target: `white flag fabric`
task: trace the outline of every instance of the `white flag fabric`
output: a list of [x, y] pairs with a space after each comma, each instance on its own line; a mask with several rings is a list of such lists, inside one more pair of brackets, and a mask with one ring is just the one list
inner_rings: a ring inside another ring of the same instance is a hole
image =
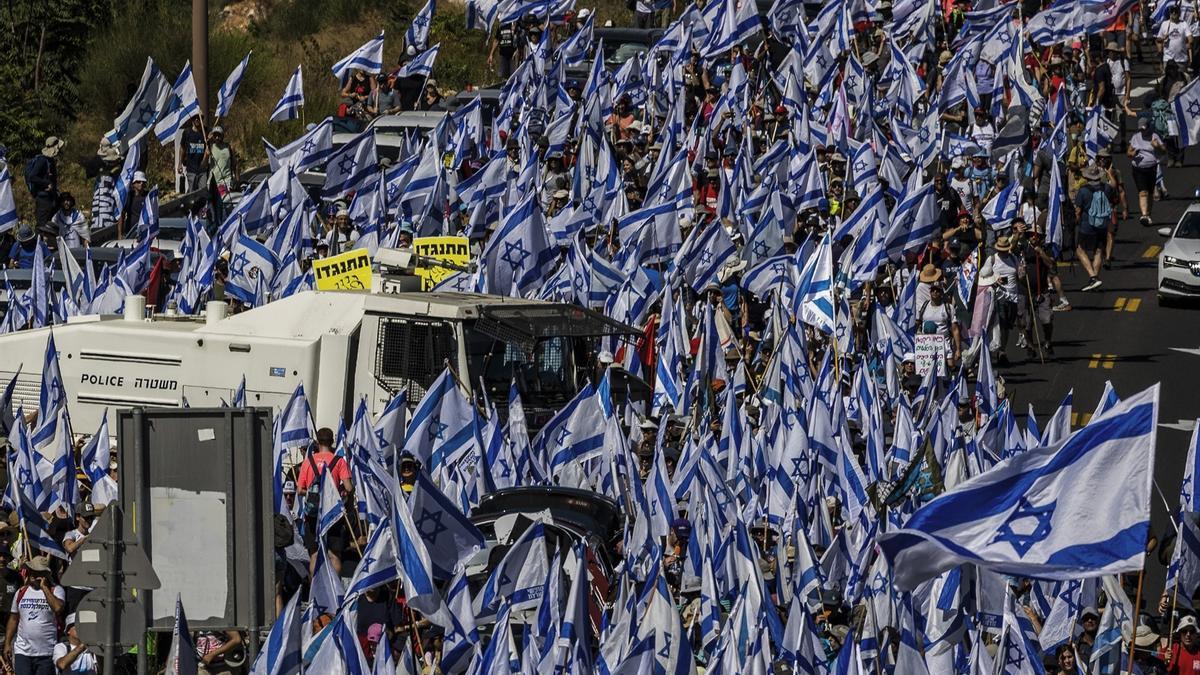
[[139, 85], [133, 97], [114, 121], [113, 129], [106, 133], [105, 138], [115, 145], [122, 143], [127, 147], [138, 140], [151, 129], [165, 108], [172, 93], [171, 85], [162, 74], [153, 60], [148, 57]]
[[961, 563], [971, 563], [1005, 574], [1052, 579], [1070, 579], [1141, 570], [1149, 524], [1159, 390], [1157, 385], [1116, 404], [1060, 444], [1030, 450], [1005, 460], [934, 499], [915, 513], [902, 529], [880, 536], [880, 546], [894, 570], [897, 586], [905, 591]]

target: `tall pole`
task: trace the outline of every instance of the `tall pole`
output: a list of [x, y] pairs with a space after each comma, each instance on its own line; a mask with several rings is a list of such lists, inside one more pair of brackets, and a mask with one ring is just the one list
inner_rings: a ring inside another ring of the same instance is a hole
[[192, 72], [195, 83], [198, 102], [202, 118], [207, 120], [209, 111], [207, 66], [208, 62], [208, 0], [192, 0]]

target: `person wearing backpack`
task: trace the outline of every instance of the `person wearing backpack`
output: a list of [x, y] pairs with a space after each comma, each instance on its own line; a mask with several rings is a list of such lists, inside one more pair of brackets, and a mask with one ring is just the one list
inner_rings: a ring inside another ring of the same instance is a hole
[[4, 657], [15, 675], [54, 675], [55, 671], [53, 656], [55, 646], [59, 640], [60, 628], [59, 621], [65, 609], [65, 590], [51, 581], [49, 559], [43, 555], [27, 560], [23, 566], [26, 574], [25, 585], [18, 590], [13, 600], [5, 633]]
[[41, 152], [28, 160], [24, 169], [24, 175], [26, 186], [35, 202], [35, 217], [36, 227], [40, 229], [49, 222], [58, 209], [58, 178], [56, 158], [65, 142], [54, 135], [46, 138]]
[[[321, 478], [329, 470], [343, 497], [351, 492], [351, 475], [348, 462], [333, 452], [334, 435], [331, 429], [324, 427], [316, 431], [316, 448], [305, 457], [300, 466], [300, 471], [296, 481], [296, 488], [302, 499], [302, 512], [301, 527], [305, 545], [314, 561], [317, 548], [321, 543], [318, 537], [316, 520], [320, 507], [320, 494]], [[341, 553], [348, 547], [350, 534], [344, 523], [339, 523], [328, 533], [325, 542], [331, 565], [340, 573], [341, 565]]]
[[1138, 117], [1138, 131], [1132, 135], [1127, 146], [1127, 154], [1131, 160], [1134, 183], [1138, 192], [1139, 205], [1141, 212], [1140, 223], [1144, 226], [1149, 226], [1153, 223], [1152, 216], [1152, 200], [1160, 159], [1166, 150], [1161, 137], [1152, 129], [1152, 120], [1147, 117]]
[[1105, 174], [1097, 165], [1090, 165], [1082, 171], [1085, 183], [1076, 194], [1075, 202], [1077, 219], [1076, 252], [1079, 259], [1089, 277], [1089, 282], [1082, 287], [1083, 292], [1098, 289], [1102, 284], [1100, 277], [1103, 247], [1113, 215], [1113, 206], [1117, 196], [1113, 186], [1104, 182]]

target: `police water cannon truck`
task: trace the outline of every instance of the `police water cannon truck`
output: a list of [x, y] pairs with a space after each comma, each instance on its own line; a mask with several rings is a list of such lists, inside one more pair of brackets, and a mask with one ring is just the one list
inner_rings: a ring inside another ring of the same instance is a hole
[[395, 394], [407, 388], [410, 405], [415, 405], [448, 364], [473, 397], [485, 393], [503, 409], [511, 383], [516, 383], [534, 427], [575, 396], [592, 370], [599, 337], [612, 336], [628, 339], [638, 331], [594, 311], [573, 305], [473, 293], [421, 292], [412, 271], [419, 262], [409, 252], [385, 250], [376, 256], [377, 272], [369, 291], [306, 291], [239, 313], [228, 313], [226, 302], [209, 302], [202, 317], [147, 312], [142, 296], [127, 297], [123, 314], [78, 316], [59, 326], [0, 335], [0, 387], [17, 377], [12, 404], [28, 412], [37, 408], [47, 339], [52, 331], [74, 432], [92, 433], [106, 410], [134, 407], [207, 407], [232, 402], [244, 375], [246, 405], [281, 409], [302, 382], [318, 426], [335, 426], [340, 417], [350, 420], [359, 401], [365, 399], [369, 413], [377, 416]]

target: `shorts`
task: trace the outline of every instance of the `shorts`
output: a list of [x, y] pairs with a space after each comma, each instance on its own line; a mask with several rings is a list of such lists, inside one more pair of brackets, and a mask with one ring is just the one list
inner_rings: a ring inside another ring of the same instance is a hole
[[1083, 227], [1080, 227], [1077, 232], [1076, 240], [1076, 244], [1084, 253], [1089, 254], [1093, 253], [1098, 250], [1102, 237], [1106, 231]]
[[1135, 185], [1138, 192], [1152, 192], [1155, 185], [1157, 174], [1157, 166], [1143, 167], [1133, 166], [1132, 172]]

